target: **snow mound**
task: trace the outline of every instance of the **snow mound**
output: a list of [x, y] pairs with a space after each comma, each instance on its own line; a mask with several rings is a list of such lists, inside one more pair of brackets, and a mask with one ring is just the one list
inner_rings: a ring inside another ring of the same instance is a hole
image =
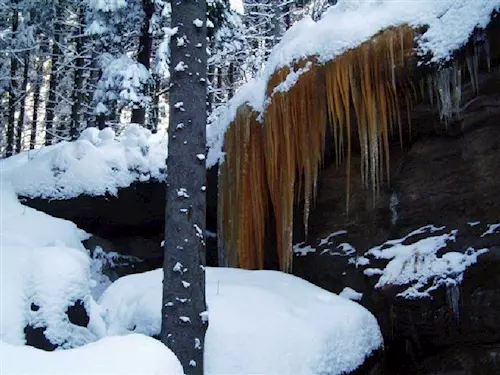
[[[205, 342], [206, 373], [211, 374], [257, 374], [272, 373], [315, 374], [326, 373], [334, 375], [352, 371], [362, 364], [371, 353], [382, 346], [382, 337], [376, 320], [372, 314], [358, 304], [328, 292], [294, 276], [272, 271], [249, 271], [233, 269], [207, 268], [207, 300], [209, 311], [209, 326]], [[131, 331], [157, 335], [160, 331], [163, 270], [157, 270], [140, 274], [126, 276], [116, 281], [105, 291], [100, 300], [108, 327], [108, 334], [125, 334]]]
[[116, 374], [139, 374], [143, 375], [156, 374], [175, 375], [184, 373], [181, 365], [176, 356], [165, 346], [157, 340], [142, 335], [135, 334], [125, 336], [107, 337], [98, 341], [76, 349], [48, 352], [25, 346], [16, 346], [0, 341], [0, 372], [5, 375], [16, 374]]
[[55, 199], [68, 199], [83, 194], [96, 196], [108, 194], [116, 195], [119, 188], [127, 187], [135, 181], [146, 181], [150, 179], [164, 181], [166, 177], [167, 136], [154, 134], [137, 124], [129, 124], [121, 136], [117, 136], [112, 129], [107, 128], [100, 131], [96, 128], [89, 128], [83, 131], [79, 139], [73, 142], [63, 142], [36, 150], [27, 151], [0, 162], [0, 171], [4, 180], [11, 182], [16, 193], [21, 196]]
[[389, 285], [409, 285], [406, 290], [398, 294], [399, 297], [411, 299], [429, 297], [431, 292], [443, 285], [448, 286], [455, 286], [461, 283], [466, 269], [477, 262], [478, 256], [488, 251], [487, 249], [477, 250], [469, 247], [464, 253], [456, 252], [446, 252], [440, 256], [438, 251], [446, 247], [448, 242], [456, 240], [457, 231], [453, 230], [449, 233], [428, 237], [408, 245], [402, 244], [405, 240], [414, 235], [427, 232], [431, 233], [445, 229], [443, 227], [439, 228], [429, 225], [416, 230], [401, 239], [388, 241], [383, 245], [372, 248], [365, 255], [372, 256], [378, 259], [390, 259], [384, 269], [368, 268], [363, 273], [368, 276], [381, 276], [375, 286], [379, 288]]
[[[488, 24], [493, 11], [500, 9], [500, 0], [428, 0], [424, 1], [408, 0], [339, 0], [337, 4], [329, 9], [317, 23], [307, 16], [298, 22], [287, 31], [280, 42], [274, 48], [261, 75], [239, 89], [235, 96], [226, 107], [221, 108], [207, 128], [207, 145], [209, 149], [207, 160], [207, 168], [223, 161], [224, 154], [222, 150], [224, 135], [228, 126], [234, 119], [238, 108], [246, 103], [258, 113], [262, 113], [266, 105], [266, 84], [275, 71], [296, 61], [314, 56], [322, 63], [331, 60], [348, 50], [358, 46], [386, 28], [406, 24], [413, 27], [426, 26], [427, 30], [417, 41], [417, 53], [421, 56], [432, 55], [430, 62], [438, 64], [451, 59], [453, 52], [466, 44], [475, 28], [485, 28]], [[291, 72], [284, 85], [280, 87], [280, 91], [288, 91], [297, 80], [299, 72]]]
[[[0, 201], [1, 205], [0, 226], [0, 339], [11, 344], [25, 344], [24, 327], [29, 326], [45, 329], [45, 337], [51, 342], [64, 348], [76, 347], [95, 340], [105, 334], [105, 327], [97, 306], [91, 295], [90, 284], [89, 258], [80, 241], [89, 237], [86, 233], [78, 229], [73, 223], [52, 217], [22, 205], [18, 201], [9, 183], [1, 183], [0, 188]], [[68, 320], [67, 308], [77, 303], [82, 304], [88, 316], [89, 320], [86, 327], [76, 325]]]

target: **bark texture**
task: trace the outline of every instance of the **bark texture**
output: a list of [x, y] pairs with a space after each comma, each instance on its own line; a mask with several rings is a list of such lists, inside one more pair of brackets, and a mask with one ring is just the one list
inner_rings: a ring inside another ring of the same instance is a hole
[[203, 360], [204, 338], [207, 327], [205, 293], [205, 235], [206, 186], [205, 153], [206, 131], [206, 10], [206, 1], [186, 0], [172, 4], [172, 27], [179, 27], [171, 45], [171, 66], [176, 66], [182, 62], [188, 67], [182, 71], [174, 71], [170, 93], [169, 158], [167, 162], [168, 174], [165, 240], [165, 252], [161, 340], [177, 355], [183, 366], [186, 374], [203, 374]]

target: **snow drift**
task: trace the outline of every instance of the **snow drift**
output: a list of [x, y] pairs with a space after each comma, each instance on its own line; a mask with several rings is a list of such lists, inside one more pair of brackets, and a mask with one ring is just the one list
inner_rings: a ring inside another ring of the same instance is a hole
[[130, 124], [125, 129], [122, 135], [118, 136], [110, 127], [100, 131], [96, 128], [88, 128], [83, 131], [78, 140], [71, 142], [63, 142], [36, 150], [27, 151], [0, 162], [0, 170], [4, 179], [11, 182], [16, 193], [20, 196], [54, 199], [68, 199], [83, 194], [98, 196], [108, 194], [116, 195], [119, 188], [127, 187], [135, 181], [147, 181], [151, 179], [161, 181], [166, 179], [167, 136], [163, 134], [153, 134], [148, 130], [136, 124]]
[[[272, 271], [250, 271], [222, 268], [207, 268], [207, 300], [210, 321], [205, 344], [205, 366], [208, 374], [272, 374], [322, 374], [340, 374], [352, 371], [359, 367], [371, 353], [382, 347], [382, 337], [375, 317], [358, 304], [328, 292], [294, 276]], [[132, 331], [152, 335], [159, 334], [161, 317], [162, 269], [141, 274], [126, 276], [116, 281], [105, 291], [99, 302], [105, 311], [104, 317], [108, 327], [108, 334], [125, 334]]]

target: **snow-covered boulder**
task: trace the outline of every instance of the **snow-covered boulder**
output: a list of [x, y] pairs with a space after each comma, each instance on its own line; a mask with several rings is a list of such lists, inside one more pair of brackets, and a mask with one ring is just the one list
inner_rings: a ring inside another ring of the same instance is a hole
[[0, 220], [1, 235], [0, 260], [0, 339], [10, 344], [19, 345], [26, 344], [52, 351], [56, 347], [68, 348], [77, 347], [97, 339], [105, 335], [105, 327], [98, 308], [92, 296], [92, 285], [96, 285], [96, 280], [91, 279], [89, 257], [81, 242], [89, 236], [70, 222], [52, 217], [22, 205], [18, 201], [10, 185], [2, 181], [0, 192], [1, 211]]
[[164, 181], [166, 177], [167, 138], [165, 134], [153, 134], [148, 130], [136, 124], [129, 124], [121, 136], [116, 135], [112, 129], [107, 128], [100, 131], [96, 128], [88, 128], [83, 131], [78, 140], [71, 142], [61, 142], [54, 145], [24, 152], [0, 162], [0, 169], [4, 178], [10, 181], [16, 193], [20, 196], [33, 198], [37, 197], [51, 199], [70, 199], [83, 194], [92, 196], [117, 195], [118, 189], [129, 186], [136, 181], [142, 182], [151, 180]]
[[3, 374], [62, 374], [94, 374], [98, 375], [107, 374], [135, 374], [148, 375], [152, 374], [173, 375], [184, 374], [182, 367], [176, 356], [165, 346], [157, 340], [141, 335], [134, 334], [120, 337], [107, 337], [83, 347], [69, 350], [63, 350], [50, 353], [24, 346], [12, 345], [0, 340], [0, 367]]
[[[209, 312], [209, 326], [205, 344], [206, 371], [210, 374], [288, 373], [299, 374], [339, 374], [353, 372], [374, 352], [382, 347], [382, 337], [376, 320], [366, 309], [353, 302], [326, 291], [293, 276], [273, 271], [250, 271], [220, 268], [207, 268], [207, 300]], [[131, 331], [153, 335], [159, 334], [161, 325], [162, 269], [124, 277], [111, 285], [104, 293], [99, 302], [105, 311], [104, 315], [108, 328], [108, 334], [125, 334]]]
[[15, 192], [24, 204], [55, 217], [72, 221], [80, 228], [96, 236], [84, 244], [93, 252], [98, 245], [106, 252], [115, 252], [140, 258], [139, 264], [142, 270], [151, 270], [161, 265], [163, 253], [160, 244], [164, 236], [166, 160], [168, 139], [166, 134], [153, 134], [148, 130], [135, 124], [125, 126], [121, 135], [117, 135], [111, 128], [100, 130], [91, 127], [84, 130], [78, 140], [71, 142], [61, 142], [55, 145], [28, 151], [0, 161], [1, 180], [11, 184]]

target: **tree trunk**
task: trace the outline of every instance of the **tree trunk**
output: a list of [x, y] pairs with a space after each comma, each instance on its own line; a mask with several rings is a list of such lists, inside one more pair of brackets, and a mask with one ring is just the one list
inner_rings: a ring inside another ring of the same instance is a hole
[[61, 6], [56, 2], [54, 6], [56, 7], [56, 16], [54, 22], [54, 31], [51, 61], [51, 70], [49, 84], [49, 92], [46, 105], [45, 118], [45, 128], [46, 130], [45, 145], [51, 145], [53, 140], [54, 124], [56, 101], [56, 94], [58, 79], [58, 70], [59, 60], [61, 53], [59, 42], [60, 42], [61, 26]]
[[[152, 45], [152, 35], [150, 32], [150, 25], [151, 21], [154, 11], [154, 3], [150, 0], [143, 0], [143, 7], [145, 14], [142, 32], [139, 42], [139, 50], [137, 58], [137, 61], [143, 65], [149, 70], [150, 66], [150, 62]], [[141, 106], [141, 107], [133, 109], [131, 118], [131, 122], [140, 124], [144, 126], [146, 110], [145, 106]]]
[[234, 64], [232, 63], [230, 63], [228, 69], [228, 100], [230, 100], [234, 95]]
[[22, 149], [22, 135], [25, 125], [25, 115], [27, 98], [28, 94], [27, 91], [27, 87], [29, 76], [29, 65], [30, 57], [29, 53], [26, 53], [24, 58], [23, 79], [21, 90], [21, 94], [23, 97], [21, 104], [19, 115], [17, 128], [16, 145], [16, 153], [20, 153]]
[[81, 7], [78, 8], [80, 25], [76, 30], [76, 53], [74, 77], [74, 84], [72, 94], [71, 122], [70, 129], [70, 138], [74, 140], [78, 139], [80, 122], [81, 108], [84, 99], [83, 88], [83, 79], [84, 59], [82, 55], [83, 53], [84, 41], [83, 37], [84, 31], [84, 13]]
[[148, 122], [148, 129], [152, 131], [152, 133], [157, 133], [158, 129], [159, 117], [159, 111], [160, 89], [160, 79], [157, 75], [153, 75], [153, 80], [154, 84], [152, 85], [151, 90], [152, 103], [149, 109]]
[[206, 14], [207, 10], [206, 1], [185, 0], [179, 3], [172, 3], [172, 27], [178, 27], [178, 33], [173, 38], [183, 37], [188, 42], [179, 47], [177, 42], [171, 44], [171, 62], [174, 67], [182, 60], [189, 67], [184, 71], [173, 71], [170, 95], [169, 156], [167, 162], [168, 172], [166, 216], [164, 273], [161, 340], [178, 356], [186, 374], [203, 375], [203, 353], [205, 332], [208, 326], [205, 297], [205, 241], [206, 179], [205, 158], [206, 126]]
[[[18, 65], [17, 56], [13, 53], [11, 57], [10, 70], [9, 101], [8, 102], [8, 117], [7, 136], [6, 155], [7, 157], [12, 156], [14, 152], [15, 136], [15, 115], [17, 96], [17, 73]], [[12, 24], [12, 28], [13, 40], [17, 32], [18, 26], [18, 7], [16, 1], [13, 8]]]
[[30, 150], [34, 149], [36, 145], [36, 139], [38, 123], [38, 113], [40, 102], [40, 97], [41, 89], [43, 78], [43, 60], [41, 57], [40, 60], [35, 63], [37, 64], [36, 71], [35, 84], [33, 98], [33, 113], [31, 130], [30, 139]]

